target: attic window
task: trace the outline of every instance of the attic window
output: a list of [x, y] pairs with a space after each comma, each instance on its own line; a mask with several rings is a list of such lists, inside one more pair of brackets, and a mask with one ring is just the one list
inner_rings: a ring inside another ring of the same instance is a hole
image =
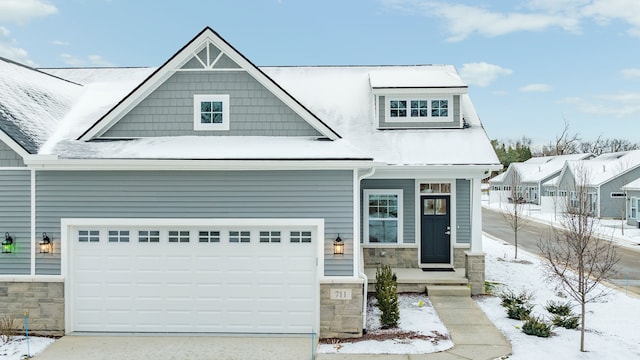
[[453, 121], [452, 111], [449, 110], [452, 103], [452, 98], [439, 96], [438, 98], [422, 96], [408, 96], [401, 98], [388, 98], [386, 104], [386, 122], [446, 122]]
[[229, 130], [229, 95], [194, 95], [194, 130], [211, 130], [215, 131], [224, 130]]

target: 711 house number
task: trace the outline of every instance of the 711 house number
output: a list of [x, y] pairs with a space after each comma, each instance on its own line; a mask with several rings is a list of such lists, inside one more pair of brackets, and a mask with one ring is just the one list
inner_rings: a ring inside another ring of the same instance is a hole
[[330, 299], [333, 300], [351, 300], [352, 298], [352, 290], [350, 289], [330, 289]]

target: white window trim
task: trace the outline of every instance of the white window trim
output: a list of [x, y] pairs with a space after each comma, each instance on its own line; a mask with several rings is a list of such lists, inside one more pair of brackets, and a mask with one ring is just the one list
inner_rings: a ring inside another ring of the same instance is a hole
[[[363, 230], [364, 244], [371, 245], [389, 246], [390, 245], [403, 245], [403, 219], [404, 215], [403, 206], [403, 189], [365, 189], [363, 192]], [[369, 208], [368, 210], [369, 202], [369, 195], [394, 195], [398, 196], [398, 226], [397, 224], [398, 231], [397, 242], [395, 243], [369, 242]]]
[[[229, 122], [230, 116], [229, 95], [196, 95], [194, 97], [194, 130], [199, 131], [225, 131], [230, 129]], [[209, 124], [205, 124], [201, 123], [201, 101], [221, 101], [223, 106], [222, 113], [222, 123], [216, 124], [213, 123]]]
[[[421, 95], [415, 94], [396, 96], [385, 96], [385, 123], [413, 123], [436, 122], [454, 122], [453, 95], [441, 95], [425, 94]], [[448, 116], [444, 117], [434, 117], [431, 115], [432, 107], [431, 100], [448, 100]], [[410, 113], [411, 111], [411, 100], [426, 100], [428, 104], [426, 117], [412, 117]], [[391, 117], [391, 101], [407, 101], [407, 117]]]
[[[630, 200], [631, 204], [630, 202], [629, 214], [630, 213], [629, 217], [633, 219], [640, 219], [640, 198], [636, 197], [631, 197]], [[634, 206], [636, 210], [636, 215], [634, 218], [632, 214], [633, 210]], [[635, 203], [635, 207], [634, 205]]]

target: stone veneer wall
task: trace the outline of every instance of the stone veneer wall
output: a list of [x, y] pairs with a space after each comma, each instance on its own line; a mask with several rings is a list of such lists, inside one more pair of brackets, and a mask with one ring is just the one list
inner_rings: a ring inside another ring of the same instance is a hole
[[377, 267], [380, 265], [389, 265], [393, 268], [418, 268], [418, 247], [364, 247], [363, 251], [365, 267]]
[[[327, 283], [320, 286], [320, 338], [360, 338], [363, 334], [363, 319], [362, 315], [363, 305], [363, 283]], [[351, 300], [344, 300], [330, 299], [330, 295], [331, 289], [351, 289]]]
[[472, 295], [484, 294], [485, 290], [485, 253], [474, 253], [466, 250], [465, 255], [465, 270], [466, 276], [468, 280]]
[[454, 245], [454, 268], [465, 268], [465, 252], [469, 251], [469, 246], [465, 244], [466, 245], [459, 246], [461, 245]]
[[28, 310], [29, 331], [36, 334], [47, 335], [64, 335], [64, 287], [63, 282], [32, 282], [10, 281], [0, 281], [0, 317], [8, 316], [16, 319], [20, 327], [15, 330], [24, 331], [23, 316], [24, 312]]

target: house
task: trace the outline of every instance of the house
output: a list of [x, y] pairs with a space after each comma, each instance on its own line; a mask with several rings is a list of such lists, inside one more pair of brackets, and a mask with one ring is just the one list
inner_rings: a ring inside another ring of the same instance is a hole
[[[559, 175], [566, 161], [591, 159], [593, 155], [589, 153], [576, 154], [536, 157], [531, 158], [523, 162], [511, 163], [505, 172], [498, 175], [490, 180], [491, 187], [490, 202], [504, 202], [509, 200], [509, 197], [517, 197], [528, 203], [541, 205], [541, 196], [544, 195], [542, 184], [551, 180]], [[512, 193], [512, 186], [516, 187]]]
[[[257, 67], [211, 29], [207, 27], [158, 68], [78, 68], [34, 69], [6, 60], [0, 61], [0, 174], [1, 232], [5, 234], [0, 274], [0, 306], [19, 316], [29, 310], [31, 330], [57, 332], [128, 332], [318, 334], [323, 337], [357, 337], [362, 335], [367, 287], [364, 265], [391, 262], [397, 267], [438, 269], [465, 268], [474, 294], [484, 290], [480, 195], [481, 180], [501, 167], [460, 78], [452, 66]], [[398, 257], [385, 256], [386, 251], [394, 251]]]
[[626, 193], [627, 199], [627, 224], [640, 227], [640, 178], [626, 184], [622, 189]]
[[588, 209], [598, 218], [614, 218], [623, 219], [627, 218], [627, 195], [623, 190], [623, 186], [640, 177], [640, 150], [628, 151], [604, 154], [589, 160], [568, 161], [558, 177], [544, 184], [545, 191], [551, 201], [564, 206], [577, 206], [579, 188], [584, 187], [587, 194]]

